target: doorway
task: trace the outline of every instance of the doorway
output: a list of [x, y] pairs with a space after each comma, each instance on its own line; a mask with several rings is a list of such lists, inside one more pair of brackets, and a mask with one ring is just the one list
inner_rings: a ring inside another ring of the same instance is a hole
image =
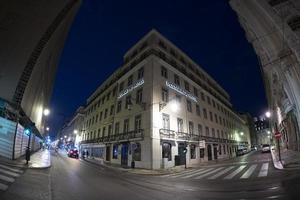
[[218, 151], [217, 146], [214, 145], [214, 158], [215, 160], [218, 159]]
[[110, 161], [110, 146], [107, 146], [106, 149], [106, 161]]
[[207, 146], [208, 160], [212, 160], [212, 149], [211, 145], [207, 145]]
[[121, 155], [121, 164], [122, 166], [126, 166], [127, 168], [128, 164], [128, 145], [130, 144], [126, 143], [124, 143], [122, 144]]

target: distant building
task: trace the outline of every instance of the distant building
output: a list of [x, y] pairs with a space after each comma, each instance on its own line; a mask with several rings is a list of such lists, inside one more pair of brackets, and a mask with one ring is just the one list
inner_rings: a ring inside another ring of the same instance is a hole
[[272, 135], [278, 131], [282, 134], [280, 141], [281, 146], [300, 152], [300, 0], [231, 0], [230, 3], [232, 8], [236, 11], [240, 23], [245, 30], [248, 41], [252, 44], [260, 62], [267, 94], [269, 109], [272, 111], [271, 122]]
[[228, 93], [210, 76], [184, 53], [173, 44], [153, 29], [128, 51], [124, 57], [124, 64], [109, 77], [87, 100], [83, 137], [81, 144], [81, 150], [87, 150], [91, 156], [100, 158], [107, 162], [128, 166], [134, 161], [136, 167], [156, 169], [171, 167], [184, 164], [186, 159], [187, 165], [235, 156], [238, 148], [249, 148], [250, 144], [249, 135], [249, 130], [245, 121], [233, 110]]
[[240, 116], [246, 121], [247, 125], [247, 126], [249, 129], [250, 142], [252, 146], [255, 145], [257, 145], [257, 133], [256, 131], [254, 122], [252, 116], [248, 113], [240, 113]]
[[[30, 126], [34, 134], [40, 137], [45, 132], [43, 113], [44, 109], [48, 107], [50, 99], [57, 66], [67, 33], [80, 4], [80, 0], [61, 0], [41, 1], [29, 0], [25, 1], [13, 0], [2, 0], [0, 3], [0, 120], [0, 155], [15, 159], [14, 151], [19, 152], [19, 148], [25, 148], [26, 146], [22, 145], [23, 137], [20, 132], [20, 138], [15, 138], [15, 127], [18, 126], [20, 131], [26, 126]], [[14, 140], [19, 140], [16, 144]]]
[[259, 118], [254, 118], [254, 126], [255, 128], [257, 141], [257, 145], [268, 144], [272, 143], [271, 142], [271, 132], [269, 124], [269, 120], [266, 118], [261, 117]]
[[66, 147], [72, 148], [74, 147], [78, 147], [82, 137], [82, 133], [84, 132], [83, 126], [84, 118], [84, 111], [85, 113], [84, 106], [83, 108], [82, 106], [78, 108], [71, 119], [66, 122], [60, 130], [57, 136], [57, 139], [60, 140], [60, 144], [66, 145], [64, 146]]

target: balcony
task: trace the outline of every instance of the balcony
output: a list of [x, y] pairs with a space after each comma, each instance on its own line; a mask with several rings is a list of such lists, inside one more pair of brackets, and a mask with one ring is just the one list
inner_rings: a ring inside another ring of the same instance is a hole
[[161, 139], [162, 138], [170, 138], [175, 139], [176, 133], [175, 131], [167, 129], [160, 129], [159, 131]]
[[98, 143], [103, 143], [120, 142], [130, 141], [139, 140], [143, 140], [144, 136], [144, 130], [142, 129], [137, 129], [139, 130], [135, 130], [124, 133], [117, 134], [113, 135], [103, 136], [99, 138], [92, 139], [83, 141], [81, 141], [81, 144]]

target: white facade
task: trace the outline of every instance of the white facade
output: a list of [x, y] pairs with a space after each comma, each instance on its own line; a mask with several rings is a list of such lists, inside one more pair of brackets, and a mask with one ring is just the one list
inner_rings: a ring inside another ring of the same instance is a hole
[[[167, 168], [183, 164], [186, 157], [187, 165], [235, 156], [236, 149], [240, 146], [250, 147], [249, 129], [244, 120], [232, 110], [229, 95], [206, 73], [184, 53], [156, 31], [152, 30], [127, 52], [124, 57], [124, 64], [95, 91], [87, 101], [86, 112], [81, 150], [88, 150], [90, 156], [97, 157], [109, 162], [129, 166], [134, 159], [135, 167], [155, 169]], [[205, 144], [200, 151], [200, 143]], [[182, 153], [186, 147], [187, 153]]]
[[231, 7], [237, 12], [240, 23], [245, 30], [248, 41], [252, 43], [255, 51], [259, 58], [263, 74], [264, 81], [266, 89], [269, 107], [272, 113], [271, 119], [272, 125], [272, 133], [279, 131], [282, 135], [280, 141], [282, 146], [292, 150], [300, 151], [300, 10], [300, 1], [296, 0], [253, 0], [249, 1], [239, 0], [230, 0]]

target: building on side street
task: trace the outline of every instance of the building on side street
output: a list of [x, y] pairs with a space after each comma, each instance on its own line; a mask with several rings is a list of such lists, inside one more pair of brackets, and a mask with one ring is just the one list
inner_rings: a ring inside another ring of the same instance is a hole
[[79, 146], [79, 141], [81, 141], [82, 134], [84, 131], [83, 126], [84, 118], [84, 114], [85, 110], [83, 106], [80, 106], [76, 111], [71, 119], [66, 122], [60, 130], [57, 135], [57, 139], [60, 141], [59, 145], [63, 145], [66, 148], [74, 148], [74, 147], [78, 148]]
[[124, 54], [124, 64], [120, 67], [106, 80], [100, 86], [87, 100], [85, 108], [85, 116], [80, 151], [88, 151], [90, 156], [107, 162], [121, 165], [127, 167], [134, 163], [136, 167], [152, 169], [168, 168], [187, 163], [188, 166], [202, 162], [232, 157], [236, 156], [237, 149], [241, 147], [250, 149], [250, 142], [249, 129], [245, 120], [234, 111], [228, 93], [209, 75], [183, 52], [168, 40], [155, 30], [152, 30]]
[[272, 137], [276, 133], [280, 133], [279, 143], [282, 148], [296, 151], [300, 151], [300, 1], [296, 0], [253, 0], [249, 1], [239, 0], [231, 0], [230, 5], [237, 14], [240, 24], [244, 28], [248, 41], [252, 44], [260, 62], [263, 77], [270, 111], [272, 115], [270, 116]]
[[254, 120], [254, 125], [256, 133], [257, 143], [258, 146], [260, 146], [264, 144], [271, 144], [271, 132], [269, 124], [269, 120], [267, 118], [263, 117], [256, 117], [252, 120]]
[[250, 142], [252, 147], [257, 145], [257, 136], [254, 122], [252, 116], [251, 117], [250, 113], [240, 113], [240, 116], [246, 121], [247, 125], [248, 129], [249, 127]]
[[[41, 141], [46, 128], [45, 125], [45, 118], [42, 113], [48, 108], [57, 66], [60, 55], [63, 48], [65, 39], [71, 24], [80, 4], [80, 0], [29, 1], [7, 0], [0, 1], [0, 95], [0, 156], [7, 157], [13, 159], [17, 158], [24, 154], [26, 146], [25, 144], [29, 138], [23, 134], [24, 128], [30, 128], [33, 134], [32, 141]], [[36, 149], [33, 144], [31, 149]]]

